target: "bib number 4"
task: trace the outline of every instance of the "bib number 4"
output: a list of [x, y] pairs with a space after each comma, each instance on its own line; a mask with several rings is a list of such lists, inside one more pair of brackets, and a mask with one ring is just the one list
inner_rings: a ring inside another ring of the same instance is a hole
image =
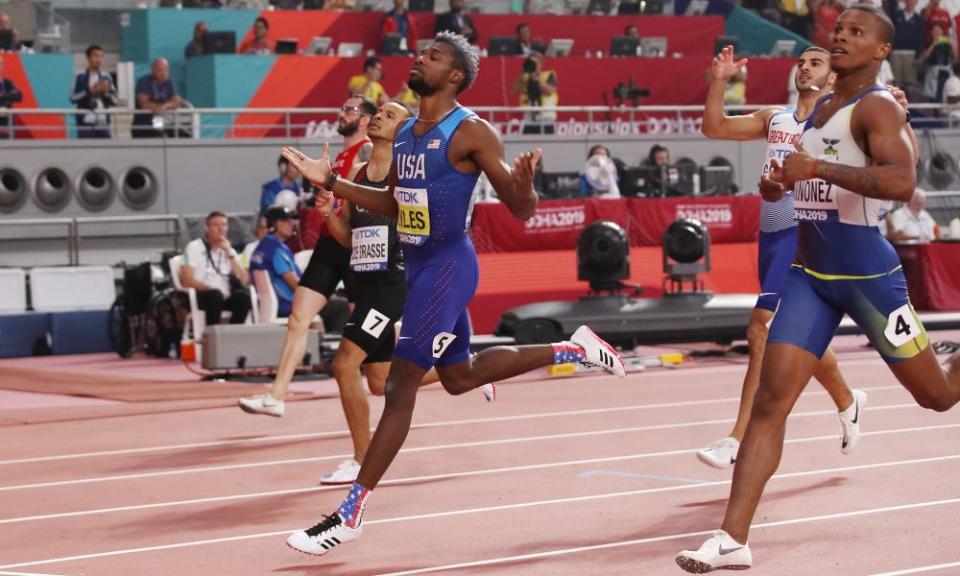
[[888, 314], [887, 324], [884, 333], [887, 340], [895, 347], [900, 347], [921, 335], [922, 329], [910, 305], [906, 304]]

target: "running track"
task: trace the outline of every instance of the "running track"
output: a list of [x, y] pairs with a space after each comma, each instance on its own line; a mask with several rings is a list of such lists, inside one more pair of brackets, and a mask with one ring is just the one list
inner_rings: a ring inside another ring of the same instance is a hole
[[[422, 390], [407, 446], [369, 502], [364, 537], [321, 558], [300, 555], [283, 545], [287, 532], [312, 524], [337, 506], [345, 489], [317, 487], [316, 479], [351, 451], [338, 399], [291, 403], [284, 419], [248, 416], [235, 409], [215, 409], [6, 427], [0, 433], [0, 575], [263, 574], [293, 575], [456, 574], [529, 574], [678, 575], [673, 557], [682, 547], [695, 547], [720, 523], [731, 474], [706, 468], [694, 459], [693, 450], [727, 433], [736, 409], [743, 366], [714, 363], [680, 370], [651, 370], [619, 380], [601, 374], [549, 380], [524, 379], [500, 385], [498, 403], [488, 406], [476, 393], [453, 399], [435, 387]], [[956, 413], [936, 414], [916, 407], [874, 354], [852, 346], [840, 355], [847, 380], [871, 394], [863, 425], [867, 433], [854, 455], [841, 456], [834, 407], [814, 383], [801, 398], [790, 421], [784, 459], [760, 509], [751, 539], [757, 575], [943, 575], [960, 573], [960, 421]], [[375, 416], [383, 401], [372, 399]]]

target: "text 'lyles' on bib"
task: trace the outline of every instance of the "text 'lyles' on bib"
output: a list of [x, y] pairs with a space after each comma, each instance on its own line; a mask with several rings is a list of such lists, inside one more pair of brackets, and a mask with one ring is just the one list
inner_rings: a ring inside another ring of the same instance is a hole
[[397, 186], [394, 192], [399, 207], [397, 225], [399, 241], [403, 243], [419, 246], [425, 243], [430, 235], [430, 218], [427, 191], [422, 188], [405, 188]]
[[352, 248], [350, 262], [351, 269], [356, 272], [365, 272], [384, 271], [388, 270], [389, 252], [389, 228], [385, 226], [366, 226], [352, 229]]

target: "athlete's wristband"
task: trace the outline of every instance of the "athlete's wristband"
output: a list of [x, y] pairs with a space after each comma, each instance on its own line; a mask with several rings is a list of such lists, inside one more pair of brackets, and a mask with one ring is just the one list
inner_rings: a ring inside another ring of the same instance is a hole
[[330, 175], [327, 179], [323, 184], [323, 187], [327, 190], [333, 192], [333, 189], [339, 177], [335, 172], [331, 171]]

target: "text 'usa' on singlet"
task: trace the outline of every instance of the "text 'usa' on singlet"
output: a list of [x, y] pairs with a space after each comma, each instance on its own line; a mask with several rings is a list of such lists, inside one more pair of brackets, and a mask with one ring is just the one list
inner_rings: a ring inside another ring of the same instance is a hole
[[420, 136], [414, 136], [415, 117], [407, 120], [395, 136], [393, 160], [398, 179], [395, 192], [398, 208], [397, 230], [407, 264], [426, 259], [452, 245], [459, 245], [469, 240], [466, 233], [473, 202], [473, 192], [480, 172], [469, 174], [458, 171], [448, 160], [448, 147], [456, 131], [463, 121], [476, 116], [470, 109], [457, 106], [442, 120]]

